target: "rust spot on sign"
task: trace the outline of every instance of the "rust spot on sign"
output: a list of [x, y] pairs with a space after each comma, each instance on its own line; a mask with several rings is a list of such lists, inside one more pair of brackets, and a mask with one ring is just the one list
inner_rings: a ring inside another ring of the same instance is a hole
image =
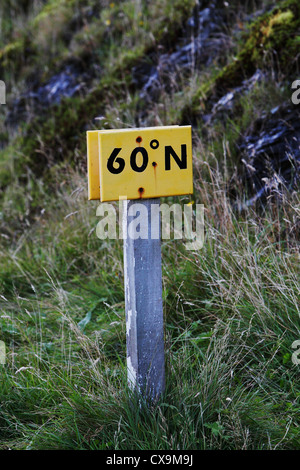
[[146, 190], [142, 187], [141, 186], [138, 190], [140, 197], [141, 199], [143, 195], [145, 191]]

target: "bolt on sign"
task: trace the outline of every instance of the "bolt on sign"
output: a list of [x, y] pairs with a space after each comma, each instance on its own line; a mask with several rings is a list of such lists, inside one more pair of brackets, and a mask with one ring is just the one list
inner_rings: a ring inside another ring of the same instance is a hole
[[191, 126], [166, 126], [161, 127], [130, 129], [96, 130], [87, 132], [88, 178], [88, 188], [89, 200], [100, 199], [101, 202], [118, 200], [120, 196], [125, 196], [129, 199], [144, 199], [193, 193], [192, 168], [192, 149]]

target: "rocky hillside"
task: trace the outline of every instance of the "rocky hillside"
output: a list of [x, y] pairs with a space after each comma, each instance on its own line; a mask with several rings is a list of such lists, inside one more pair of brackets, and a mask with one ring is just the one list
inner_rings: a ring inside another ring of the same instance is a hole
[[[299, 449], [299, 330], [300, 146], [300, 0], [3, 0], [0, 5], [0, 90], [6, 85], [6, 104], [0, 104], [0, 449], [10, 449], [183, 450], [210, 449]], [[127, 385], [122, 241], [97, 239], [96, 234], [98, 201], [87, 201], [86, 130], [171, 125], [192, 125], [193, 141], [194, 195], [166, 199], [162, 201], [205, 205], [205, 241], [202, 250], [187, 252], [180, 240], [162, 241], [166, 365], [166, 390], [162, 401], [150, 408], [133, 397]], [[3, 343], [7, 350], [3, 365]]]
[[[195, 137], [200, 137], [207, 147], [213, 146], [217, 158], [223, 153], [222, 146], [215, 143], [226, 140], [229, 151], [232, 177], [242, 177], [245, 195], [239, 195], [238, 205], [249, 204], [268, 195], [274, 185], [293, 187], [297, 184], [299, 172], [299, 108], [291, 102], [292, 84], [299, 74], [299, 6], [297, 1], [210, 2], [189, 0], [182, 2], [110, 2], [89, 0], [33, 2], [29, 0], [22, 2], [9, 1], [10, 8], [2, 10], [2, 42], [0, 50], [0, 75], [7, 85], [7, 106], [2, 108], [1, 155], [1, 182], [2, 192], [15, 176], [21, 177], [28, 167], [38, 177], [49, 179], [64, 162], [85, 167], [84, 133], [86, 129], [171, 124], [192, 124]], [[16, 174], [10, 174], [10, 162], [13, 157]], [[233, 194], [237, 185], [233, 178]]]

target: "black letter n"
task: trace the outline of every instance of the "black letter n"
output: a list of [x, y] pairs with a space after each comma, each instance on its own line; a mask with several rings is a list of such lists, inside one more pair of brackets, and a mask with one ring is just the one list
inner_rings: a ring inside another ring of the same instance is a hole
[[186, 144], [182, 144], [181, 147], [181, 160], [179, 157], [171, 146], [165, 146], [165, 170], [170, 170], [171, 168], [171, 161], [170, 156], [172, 156], [179, 167], [181, 169], [186, 169], [187, 167], [187, 157]]

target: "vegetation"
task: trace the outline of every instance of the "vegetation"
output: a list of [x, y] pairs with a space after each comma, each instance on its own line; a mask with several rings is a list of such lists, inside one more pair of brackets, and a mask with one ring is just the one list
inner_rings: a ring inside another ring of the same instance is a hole
[[[298, 0], [238, 2], [216, 2], [218, 7], [227, 8], [227, 52], [203, 67], [178, 76], [171, 92], [163, 87], [158, 98], [150, 103], [144, 117], [139, 87], [132, 80], [132, 69], [142, 63], [156, 64], [158, 54], [175, 52], [175, 43], [189, 36], [187, 21], [199, 3], [194, 0], [137, 1], [75, 0], [8, 0], [0, 8], [0, 77], [8, 84], [7, 107], [1, 106], [0, 199], [0, 340], [6, 342], [6, 365], [0, 365], [0, 449], [158, 449], [189, 450], [206, 449], [300, 449], [300, 414], [299, 366], [292, 362], [292, 343], [300, 338], [299, 238], [300, 192], [280, 188], [280, 198], [270, 198], [264, 207], [254, 205], [236, 211], [228, 189], [233, 180], [238, 200], [244, 201], [246, 191], [239, 176], [240, 159], [238, 142], [255, 119], [290, 98], [290, 85], [298, 74], [299, 10]], [[163, 286], [167, 380], [165, 394], [155, 406], [140, 402], [127, 386], [122, 244], [120, 240], [99, 241], [95, 234], [97, 201], [87, 202], [85, 133], [86, 129], [130, 127], [140, 125], [193, 124], [194, 195], [175, 198], [182, 203], [205, 204], [205, 244], [200, 252], [188, 252], [179, 241], [162, 242]], [[86, 80], [77, 94], [48, 105], [36, 103], [25, 93], [34, 82], [33, 91], [70, 65]], [[221, 96], [251, 77], [258, 67], [269, 77], [256, 83], [249, 92], [239, 95], [231, 112], [223, 119], [203, 120]], [[9, 120], [17, 97], [22, 110], [15, 121]], [[201, 2], [202, 7], [209, 7], [209, 2]]]

